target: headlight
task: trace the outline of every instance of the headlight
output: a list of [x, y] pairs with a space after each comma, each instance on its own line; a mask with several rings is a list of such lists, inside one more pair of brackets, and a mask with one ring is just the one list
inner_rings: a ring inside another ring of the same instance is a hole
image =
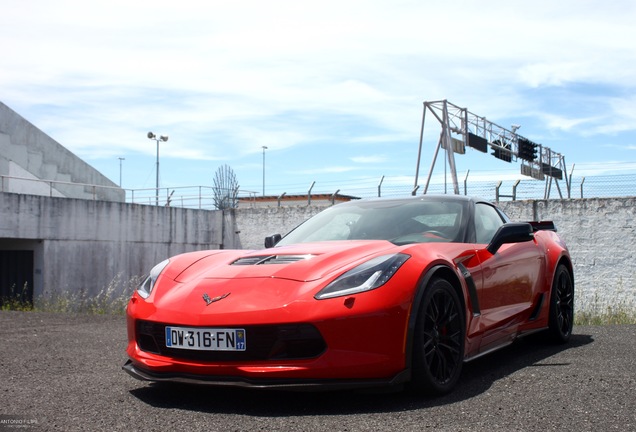
[[410, 257], [409, 255], [401, 254], [393, 254], [377, 257], [358, 266], [346, 272], [332, 282], [320, 291], [315, 297], [318, 300], [359, 293], [375, 289], [385, 284]]
[[158, 277], [163, 270], [169, 262], [168, 258], [160, 263], [153, 267], [148, 276], [140, 286], [138, 287], [137, 292], [143, 299], [148, 298], [152, 291], [154, 287], [156, 281]]

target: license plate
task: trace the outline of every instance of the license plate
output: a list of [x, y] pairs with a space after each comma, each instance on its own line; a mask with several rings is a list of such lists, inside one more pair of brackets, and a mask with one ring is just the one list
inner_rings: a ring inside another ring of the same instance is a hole
[[165, 332], [165, 337], [166, 347], [171, 348], [194, 350], [225, 351], [246, 351], [246, 337], [244, 329], [208, 328], [172, 327], [166, 325]]

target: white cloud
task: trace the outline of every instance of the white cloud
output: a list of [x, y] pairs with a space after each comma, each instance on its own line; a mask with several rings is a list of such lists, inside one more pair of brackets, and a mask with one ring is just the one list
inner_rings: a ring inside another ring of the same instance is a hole
[[355, 170], [356, 168], [349, 166], [337, 166], [327, 166], [319, 168], [308, 169], [298, 170], [290, 170], [288, 174], [302, 174], [307, 175], [328, 174], [345, 173], [350, 172]]
[[[126, 152], [154, 154], [145, 134], [149, 129], [172, 136], [164, 156], [181, 159], [230, 161], [257, 155], [265, 144], [271, 153], [303, 149], [314, 144], [386, 146], [369, 152], [385, 155], [351, 157], [352, 162], [361, 164], [384, 163], [383, 168], [401, 176], [413, 166], [424, 100], [448, 99], [490, 119], [515, 122], [515, 117], [525, 115], [537, 123], [532, 132], [545, 136], [555, 132], [589, 136], [633, 133], [636, 128], [632, 77], [636, 74], [635, 30], [636, 5], [569, 0], [522, 3], [497, 0], [487, 3], [452, 1], [434, 3], [407, 0], [391, 1], [253, 1], [231, 2], [214, 0], [186, 5], [160, 0], [95, 2], [31, 0], [25, 3], [1, 0], [0, 41], [4, 51], [0, 61], [0, 84], [5, 102], [70, 149], [89, 159], [109, 158]], [[351, 173], [352, 167], [330, 166], [310, 173]], [[331, 164], [326, 149], [318, 165]], [[610, 87], [613, 95], [591, 93]]]
[[387, 158], [385, 156], [381, 155], [370, 155], [368, 156], [359, 156], [353, 157], [352, 156], [351, 161], [355, 163], [365, 164], [380, 163], [385, 162]]

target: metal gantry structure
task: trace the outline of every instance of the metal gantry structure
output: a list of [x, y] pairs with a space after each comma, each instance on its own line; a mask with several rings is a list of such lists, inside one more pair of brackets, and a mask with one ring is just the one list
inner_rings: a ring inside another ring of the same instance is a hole
[[561, 198], [564, 198], [558, 180], [565, 180], [568, 198], [570, 194], [570, 183], [566, 169], [564, 156], [543, 145], [536, 143], [516, 133], [520, 126], [515, 125], [507, 129], [469, 111], [445, 100], [424, 102], [414, 187], [412, 192], [414, 196], [418, 189], [419, 173], [427, 111], [441, 124], [441, 130], [423, 193], [427, 193], [440, 149], [444, 149], [451, 175], [455, 195], [460, 193], [454, 154], [466, 154], [466, 147], [485, 153], [492, 149], [491, 155], [506, 162], [521, 162], [521, 174], [539, 180], [546, 180], [545, 199], [549, 198], [553, 181]]

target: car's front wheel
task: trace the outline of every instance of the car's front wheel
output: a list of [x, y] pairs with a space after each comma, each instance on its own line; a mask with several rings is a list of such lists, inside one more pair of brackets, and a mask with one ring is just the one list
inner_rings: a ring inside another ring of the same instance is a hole
[[572, 334], [574, 319], [574, 286], [572, 278], [567, 268], [563, 265], [559, 265], [555, 274], [551, 291], [549, 319], [549, 327], [548, 332], [551, 339], [558, 343], [564, 343], [568, 342]]
[[413, 389], [419, 393], [434, 395], [447, 393], [452, 389], [458, 380], [461, 372], [464, 354], [464, 338], [465, 330], [463, 310], [457, 294], [451, 283], [444, 279], [434, 278], [425, 289], [419, 308], [414, 336], [413, 355], [413, 376], [412, 381]]

